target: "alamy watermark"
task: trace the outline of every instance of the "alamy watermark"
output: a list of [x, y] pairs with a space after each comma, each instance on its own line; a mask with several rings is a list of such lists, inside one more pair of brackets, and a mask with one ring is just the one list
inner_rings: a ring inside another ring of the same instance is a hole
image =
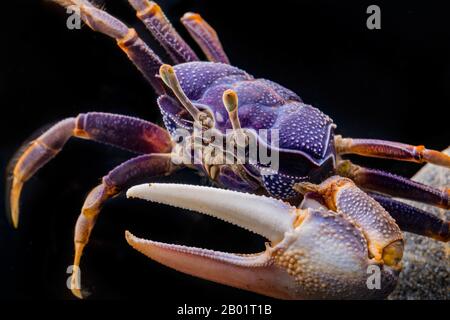
[[71, 275], [67, 278], [66, 284], [67, 288], [71, 289], [72, 291], [73, 289], [80, 290], [81, 288], [81, 271], [79, 266], [73, 265], [71, 265], [67, 267], [66, 273]]
[[227, 130], [223, 133], [215, 128], [204, 130], [194, 127], [193, 132], [183, 129], [177, 129], [175, 136], [177, 143], [175, 150], [175, 156], [171, 159], [175, 164], [214, 165], [251, 164], [263, 167], [265, 171], [264, 173], [270, 175], [278, 172], [279, 166], [279, 130], [275, 129], [261, 129], [257, 131], [244, 129], [231, 129]]
[[[77, 30], [81, 29], [81, 7], [78, 5], [71, 5], [66, 7], [66, 12], [69, 16], [66, 21], [66, 25], [69, 30]], [[381, 8], [377, 5], [371, 5], [367, 7], [366, 12], [369, 16], [366, 21], [366, 25], [369, 30], [374, 30], [381, 29]]]
[[66, 12], [69, 16], [66, 21], [66, 25], [69, 30], [73, 30], [75, 29], [77, 30], [81, 29], [81, 17], [80, 13], [81, 11], [81, 7], [76, 5], [71, 5], [66, 8]]
[[381, 10], [379, 6], [375, 5], [371, 5], [367, 8], [366, 13], [371, 15], [367, 18], [366, 25], [369, 30], [380, 29], [381, 29]]
[[377, 265], [369, 265], [367, 269], [367, 274], [370, 276], [368, 276], [366, 281], [366, 285], [369, 290], [380, 290], [381, 288], [381, 270], [379, 266]]

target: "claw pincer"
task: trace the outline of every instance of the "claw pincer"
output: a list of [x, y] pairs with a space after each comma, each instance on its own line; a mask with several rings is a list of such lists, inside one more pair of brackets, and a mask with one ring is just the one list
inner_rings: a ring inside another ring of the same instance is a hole
[[[126, 239], [132, 247], [156, 261], [182, 272], [205, 279], [273, 297], [285, 299], [344, 298], [384, 298], [395, 286], [399, 270], [398, 261], [392, 258], [394, 250], [389, 250], [389, 259], [384, 260], [388, 255], [375, 256], [371, 253], [372, 239], [366, 225], [349, 213], [330, 210], [326, 205], [327, 199], [317, 201], [309, 194], [301, 206], [297, 208], [274, 198], [208, 187], [174, 184], [145, 184], [131, 187], [127, 193], [128, 197], [142, 199], [192, 210], [218, 218], [263, 236], [270, 241], [264, 252], [247, 255], [162, 243], [139, 238], [126, 231]], [[368, 269], [372, 264], [380, 269], [380, 288], [372, 291], [367, 285]], [[393, 233], [392, 242], [402, 241], [401, 233], [396, 233], [395, 223], [391, 226]], [[373, 216], [379, 208], [368, 208], [361, 216]], [[387, 241], [375, 242], [388, 248], [391, 242]], [[379, 237], [383, 237], [385, 230], [381, 228]], [[361, 201], [367, 199], [361, 193]]]

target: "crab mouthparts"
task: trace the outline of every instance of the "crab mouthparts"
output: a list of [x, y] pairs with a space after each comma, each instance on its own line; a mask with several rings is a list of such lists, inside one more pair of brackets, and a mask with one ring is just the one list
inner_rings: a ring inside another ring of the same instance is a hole
[[[194, 211], [215, 217], [236, 225], [265, 237], [273, 244], [281, 242], [285, 237], [286, 233], [294, 229], [294, 222], [298, 215], [297, 209], [279, 200], [271, 198], [221, 189], [199, 186], [175, 184], [161, 184], [155, 183], [134, 186], [127, 191], [127, 198], [138, 198]], [[146, 255], [150, 258], [176, 270], [205, 279], [263, 294], [278, 297], [286, 295], [279, 290], [280, 278], [279, 270], [272, 262], [272, 247], [268, 246], [265, 252], [254, 254], [238, 254], [157, 242], [138, 238], [127, 231], [126, 238], [129, 244], [135, 249]]]

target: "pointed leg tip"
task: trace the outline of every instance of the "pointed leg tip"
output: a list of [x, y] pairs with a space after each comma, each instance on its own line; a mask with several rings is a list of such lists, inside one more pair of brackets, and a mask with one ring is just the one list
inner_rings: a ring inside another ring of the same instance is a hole
[[72, 288], [71, 287], [71, 291], [73, 295], [79, 299], [83, 299], [85, 298], [82, 293], [80, 289]]
[[7, 212], [10, 223], [14, 229], [18, 229], [19, 223], [19, 208], [18, 199], [11, 199], [10, 204], [7, 208]]
[[18, 229], [19, 223], [19, 206], [18, 199], [13, 199], [12, 201], [11, 199], [11, 204], [9, 208], [9, 218], [10, 222], [14, 229]]
[[18, 228], [19, 222], [19, 204], [21, 192], [23, 185], [23, 183], [14, 179], [13, 178], [12, 184], [9, 190], [9, 194], [7, 194], [7, 212], [9, 212], [9, 219], [12, 226], [16, 229]]
[[70, 289], [73, 295], [77, 298], [83, 300], [90, 296], [91, 292], [88, 291], [84, 289], [78, 288], [74, 286], [73, 287], [72, 284]]
[[81, 285], [81, 281], [80, 277], [79, 266], [75, 263], [70, 282], [70, 289], [73, 295], [79, 299], [83, 299], [87, 297], [89, 294], [84, 290], [82, 290]]
[[11, 223], [14, 229], [18, 229], [19, 225], [19, 215], [17, 210], [17, 213], [12, 213], [11, 216]]

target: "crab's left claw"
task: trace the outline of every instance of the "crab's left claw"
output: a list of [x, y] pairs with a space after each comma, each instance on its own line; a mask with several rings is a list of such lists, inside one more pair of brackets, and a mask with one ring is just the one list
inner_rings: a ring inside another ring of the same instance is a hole
[[375, 292], [367, 289], [367, 267], [374, 262], [368, 258], [367, 243], [361, 231], [342, 217], [323, 208], [298, 209], [276, 199], [232, 191], [207, 187], [173, 184], [145, 184], [130, 188], [127, 193], [128, 197], [139, 198], [192, 210], [216, 217], [244, 228], [266, 237], [270, 242], [263, 253], [246, 255], [221, 252], [205, 249], [162, 243], [138, 238], [126, 231], [126, 239], [132, 247], [154, 260], [182, 272], [202, 278], [265, 295], [284, 299], [319, 298], [343, 298], [382, 297], [386, 295], [385, 285], [390, 290], [396, 279], [395, 270], [386, 270], [380, 265], [383, 288]]

